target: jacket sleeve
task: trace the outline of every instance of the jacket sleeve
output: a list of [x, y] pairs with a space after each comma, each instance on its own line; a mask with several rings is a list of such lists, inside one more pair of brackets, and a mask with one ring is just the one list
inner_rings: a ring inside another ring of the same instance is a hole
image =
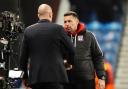
[[96, 73], [99, 79], [102, 79], [103, 75], [105, 78], [105, 71], [104, 64], [104, 60], [103, 53], [100, 47], [96, 38], [94, 34], [91, 33], [91, 49], [93, 61], [95, 70], [96, 70]]
[[24, 74], [23, 78], [26, 79], [28, 78], [28, 72], [27, 68], [28, 64], [28, 50], [27, 43], [26, 34], [24, 32], [24, 36], [22, 42], [20, 53], [20, 63], [19, 68], [20, 66], [19, 70], [20, 68], [23, 72], [24, 70]]
[[60, 30], [59, 29], [60, 33], [61, 41], [60, 40], [61, 43], [62, 51], [64, 55], [68, 60], [67, 61], [72, 64], [74, 64], [74, 62], [75, 50], [73, 45], [69, 37], [64, 30], [62, 26]]

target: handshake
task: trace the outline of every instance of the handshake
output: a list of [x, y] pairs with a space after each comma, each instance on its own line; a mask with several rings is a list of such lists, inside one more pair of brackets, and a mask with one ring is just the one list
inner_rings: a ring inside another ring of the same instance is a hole
[[66, 59], [64, 59], [64, 63], [66, 70], [70, 70], [74, 67], [72, 65], [68, 63]]

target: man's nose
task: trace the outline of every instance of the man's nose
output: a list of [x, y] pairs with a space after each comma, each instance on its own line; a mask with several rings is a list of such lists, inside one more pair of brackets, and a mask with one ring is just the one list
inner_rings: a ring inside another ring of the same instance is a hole
[[66, 27], [67, 28], [70, 26], [67, 24]]
[[65, 23], [66, 26], [70, 26], [69, 25], [68, 21], [67, 23]]

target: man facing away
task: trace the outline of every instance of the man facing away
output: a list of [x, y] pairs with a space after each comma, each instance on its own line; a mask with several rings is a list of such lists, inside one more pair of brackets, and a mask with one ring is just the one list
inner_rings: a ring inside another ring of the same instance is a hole
[[103, 58], [103, 54], [95, 37], [92, 33], [87, 30], [84, 24], [79, 21], [77, 13], [73, 12], [74, 11], [70, 11], [64, 14], [64, 26], [65, 30], [70, 37], [73, 44], [74, 44], [75, 50], [75, 54], [74, 65], [68, 67], [71, 67], [66, 69], [68, 69], [67, 71], [70, 82], [69, 84], [65, 86], [65, 89], [95, 89], [95, 71], [99, 79], [99, 85], [100, 89], [105, 89], [105, 74]]
[[[52, 18], [53, 12], [52, 14], [52, 9], [49, 5], [45, 4], [41, 4], [38, 9], [38, 13], [39, 21], [36, 23], [30, 26], [25, 29], [24, 36], [22, 44], [21, 54], [20, 59], [20, 69], [24, 71], [24, 74], [23, 79], [27, 80], [28, 82], [29, 87], [30, 87], [33, 89], [62, 89], [62, 88], [61, 84], [66, 83], [68, 82], [68, 78], [66, 72], [63, 61], [63, 55], [67, 55], [69, 58], [71, 63], [73, 63], [74, 57], [74, 48], [70, 40], [67, 35], [64, 31], [63, 27], [59, 25], [52, 23]], [[28, 59], [30, 59], [29, 64], [29, 76], [28, 73]], [[62, 54], [64, 53], [63, 50], [66, 50], [67, 52], [66, 54]]]

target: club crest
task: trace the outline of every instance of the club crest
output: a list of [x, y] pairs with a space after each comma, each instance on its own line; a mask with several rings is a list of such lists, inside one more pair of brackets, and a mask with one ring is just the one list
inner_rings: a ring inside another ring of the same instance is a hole
[[83, 36], [84, 35], [79, 35], [78, 37], [78, 41], [84, 41]]

